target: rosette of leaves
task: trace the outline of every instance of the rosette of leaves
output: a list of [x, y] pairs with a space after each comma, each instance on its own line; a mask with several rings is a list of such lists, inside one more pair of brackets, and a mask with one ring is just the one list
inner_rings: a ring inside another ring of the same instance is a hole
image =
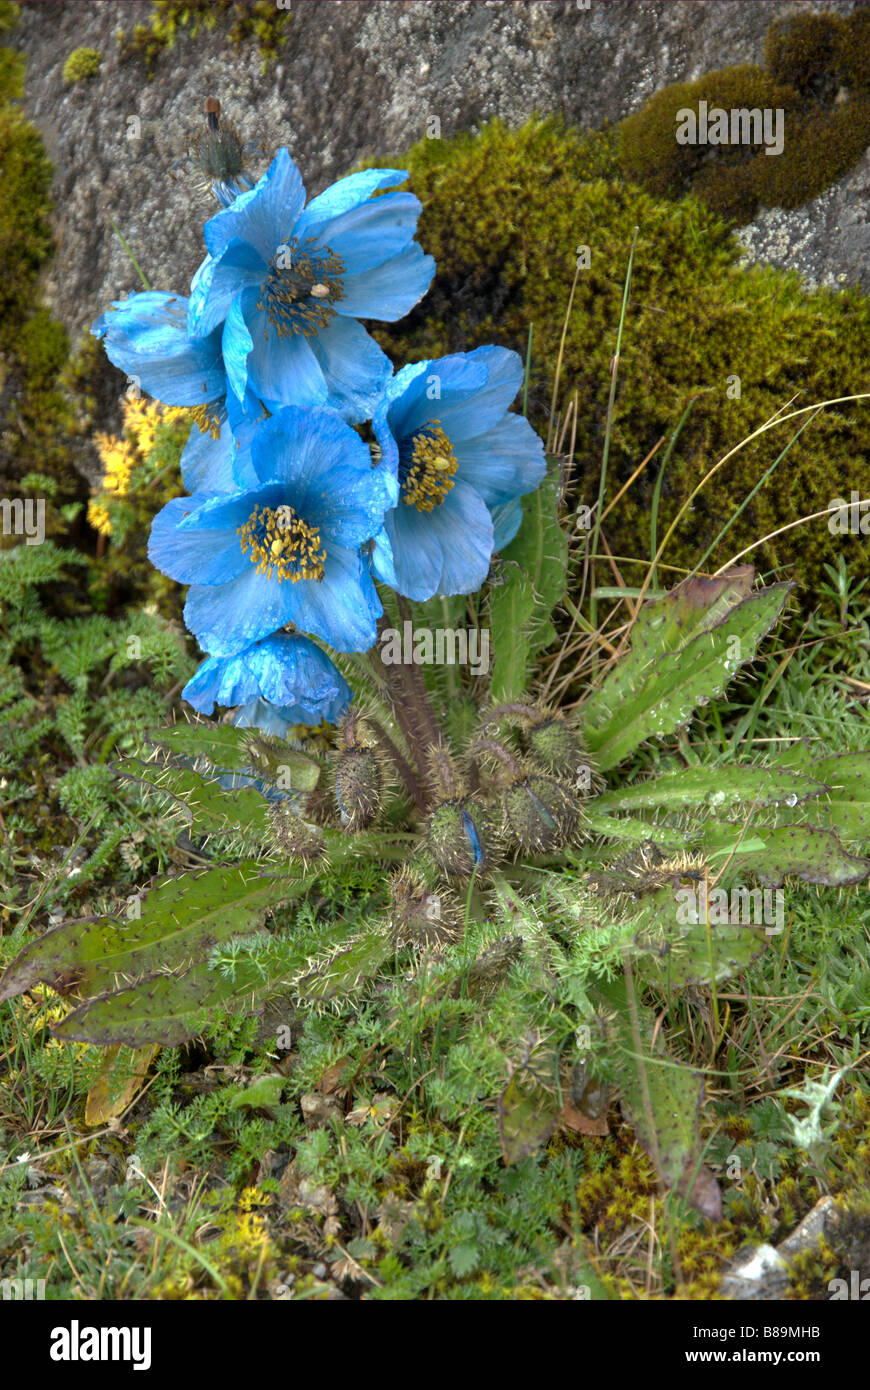
[[[713, 1219], [720, 1213], [719, 1187], [705, 1166], [698, 1123], [704, 1078], [669, 1054], [666, 1033], [654, 1027], [655, 1009], [688, 991], [715, 999], [720, 983], [745, 970], [771, 939], [763, 926], [716, 922], [703, 906], [710, 883], [752, 882], [771, 888], [790, 876], [839, 888], [867, 878], [870, 862], [854, 849], [870, 826], [870, 750], [817, 759], [802, 747], [774, 764], [695, 766], [644, 776], [643, 745], [685, 729], [699, 706], [717, 699], [781, 617], [790, 586], [757, 587], [750, 566], [689, 580], [640, 607], [624, 654], [608, 668], [572, 720], [528, 697], [539, 654], [553, 640], [552, 613], [566, 595], [568, 542], [559, 520], [560, 464], [553, 458], [545, 484], [525, 501], [523, 524], [481, 595], [431, 600], [413, 610], [415, 630], [488, 628], [492, 643], [490, 671], [449, 664], [385, 666], [376, 659], [342, 659], [360, 699], [332, 754], [217, 722], [180, 723], [151, 735], [150, 750], [115, 769], [176, 810], [180, 827], [202, 856], [202, 869], [149, 884], [137, 913], [64, 923], [26, 947], [0, 980], [0, 1000], [48, 982], [72, 1007], [53, 1032], [60, 1039], [134, 1048], [181, 1043], [230, 1010], [261, 1009], [272, 994], [292, 992], [302, 1010], [336, 1009], [360, 993], [394, 1013], [406, 995], [424, 1033], [448, 1010], [458, 1049], [481, 1048], [492, 1078], [482, 1099], [496, 1105], [505, 1161], [533, 1154], [560, 1127], [605, 1133], [608, 1105], [616, 1098], [664, 1182]], [[323, 880], [362, 858], [376, 865], [386, 888], [363, 929], [322, 921], [316, 928], [296, 908]], [[519, 850], [504, 808], [554, 785], [577, 802], [566, 833], [525, 837], [537, 850]], [[425, 840], [425, 826], [445, 803], [474, 848], [469, 825], [493, 826], [484, 863], [453, 858], [442, 873]], [[409, 611], [384, 590], [385, 620], [400, 628]], [[676, 911], [687, 888], [700, 895], [696, 917]], [[620, 781], [616, 770], [631, 760], [636, 775]]]

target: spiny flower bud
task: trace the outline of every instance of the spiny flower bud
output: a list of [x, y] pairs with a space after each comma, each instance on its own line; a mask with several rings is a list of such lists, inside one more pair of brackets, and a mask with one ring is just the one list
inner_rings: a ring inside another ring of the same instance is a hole
[[652, 840], [648, 840], [609, 866], [590, 875], [588, 881], [590, 887], [597, 895], [636, 900], [665, 886], [676, 888], [685, 880], [702, 883], [708, 873], [704, 857], [684, 852], [666, 855]]
[[472, 964], [467, 981], [467, 991], [469, 995], [483, 995], [491, 993], [500, 986], [510, 968], [522, 956], [523, 940], [520, 936], [500, 938], [478, 956]]
[[451, 877], [469, 878], [475, 870], [482, 874], [489, 867], [494, 850], [495, 830], [492, 820], [484, 808], [469, 798], [443, 802], [432, 811], [429, 818], [427, 842], [430, 853], [441, 870]]
[[256, 180], [249, 167], [249, 162], [256, 152], [264, 152], [265, 147], [259, 143], [244, 141], [234, 126], [222, 119], [220, 101], [210, 96], [205, 103], [206, 123], [189, 141], [186, 155], [170, 166], [170, 175], [177, 177], [177, 170], [186, 169], [198, 175], [197, 187], [204, 192], [209, 191], [223, 207], [229, 207], [238, 195], [254, 187]]
[[460, 933], [462, 917], [450, 894], [444, 890], [430, 891], [422, 880], [403, 869], [393, 876], [390, 883], [391, 907], [389, 913], [389, 926], [395, 946], [441, 947], [457, 939]]
[[335, 771], [335, 792], [343, 828], [352, 831], [365, 829], [374, 822], [380, 808], [383, 791], [383, 775], [380, 760], [376, 750], [357, 747], [346, 749], [339, 757]]
[[580, 736], [558, 715], [542, 720], [528, 728], [528, 738], [529, 752], [543, 769], [573, 784], [577, 792], [588, 792], [591, 788], [593, 772], [586, 749]]
[[502, 802], [506, 820], [513, 837], [522, 849], [531, 852], [547, 852], [564, 846], [576, 836], [581, 820], [581, 810], [577, 799], [570, 789], [555, 778], [536, 773], [531, 774], [510, 784], [502, 793]]
[[384, 771], [383, 756], [377, 744], [377, 738], [360, 710], [354, 708], [344, 716], [339, 727], [339, 745], [341, 749], [335, 767], [334, 788], [342, 825], [347, 831], [358, 831], [366, 828], [374, 822], [381, 807], [384, 789]]
[[269, 804], [268, 812], [274, 840], [277, 848], [290, 858], [298, 859], [307, 864], [325, 855], [326, 851], [325, 839], [319, 828], [308, 823], [292, 810], [285, 800]]

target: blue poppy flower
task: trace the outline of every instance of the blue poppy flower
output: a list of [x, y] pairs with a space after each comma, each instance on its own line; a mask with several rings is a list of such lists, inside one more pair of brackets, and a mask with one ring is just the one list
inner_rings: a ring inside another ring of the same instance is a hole
[[375, 543], [372, 565], [376, 576], [402, 594], [414, 600], [476, 591], [487, 577], [493, 552], [515, 536], [521, 520], [520, 496], [537, 489], [546, 472], [543, 444], [526, 419], [508, 410], [522, 383], [523, 369], [520, 357], [509, 349], [487, 346], [468, 353], [413, 364], [402, 369], [388, 385], [373, 418], [374, 433], [382, 452], [381, 464], [399, 486], [399, 502], [387, 516]]
[[192, 280], [188, 322], [192, 338], [208, 338], [222, 326], [222, 348], [229, 383], [240, 399], [248, 387], [273, 411], [283, 404], [332, 407], [352, 424], [368, 418], [391, 372], [389, 360], [357, 320], [367, 318], [394, 321], [407, 313], [426, 291], [434, 275], [434, 262], [413, 239], [421, 205], [410, 192], [375, 193], [407, 179], [407, 171], [378, 169], [359, 172], [337, 182], [305, 206], [305, 191], [299, 171], [285, 149], [281, 149], [257, 185], [207, 222], [204, 231], [208, 255]]
[[147, 291], [113, 303], [111, 309], [99, 316], [90, 332], [103, 341], [108, 358], [146, 393], [171, 406], [208, 408], [225, 397], [227, 386], [221, 351], [221, 334], [217, 331], [192, 340], [188, 334], [188, 300], [183, 296]]
[[225, 707], [240, 706], [232, 723], [282, 734], [293, 724], [316, 724], [324, 720], [335, 723], [348, 707], [353, 697], [350, 688], [325, 652], [303, 634], [278, 632], [232, 657], [207, 656], [181, 694], [197, 711], [211, 716], [216, 704]]
[[202, 490], [231, 491], [250, 482], [252, 475], [248, 451], [252, 430], [266, 415], [261, 402], [248, 390], [240, 400], [228, 390], [221, 354], [221, 334], [217, 331], [205, 339], [189, 339], [187, 328], [188, 300], [182, 296], [147, 291], [119, 302], [96, 320], [90, 332], [103, 339], [108, 358], [145, 392], [168, 405], [192, 407], [197, 423], [193, 426], [180, 459], [184, 485], [192, 492]]
[[369, 649], [376, 641], [376, 620], [383, 612], [361, 547], [380, 529], [385, 512], [396, 503], [397, 487], [385, 470], [372, 467], [370, 453], [357, 434], [332, 411], [285, 407], [255, 429], [250, 447], [255, 484], [232, 492], [204, 491], [171, 500], [153, 521], [149, 546], [151, 562], [178, 582], [191, 585], [184, 610], [185, 621], [204, 649], [216, 657], [232, 656], [290, 623], [342, 651]]

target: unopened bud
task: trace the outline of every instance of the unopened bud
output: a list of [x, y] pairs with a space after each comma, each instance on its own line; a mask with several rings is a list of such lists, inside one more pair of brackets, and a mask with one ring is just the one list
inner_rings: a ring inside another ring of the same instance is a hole
[[492, 855], [495, 836], [491, 818], [484, 809], [469, 799], [442, 802], [431, 813], [428, 826], [428, 848], [435, 861], [446, 875], [468, 879], [475, 870], [482, 873], [487, 869]]
[[271, 803], [269, 807], [269, 817], [275, 844], [287, 857], [300, 860], [305, 864], [322, 857], [326, 850], [325, 839], [319, 827], [310, 824], [292, 811], [286, 801]]
[[392, 937], [397, 946], [439, 947], [457, 939], [460, 933], [462, 917], [451, 896], [445, 890], [429, 891], [423, 881], [402, 870], [393, 877], [390, 883], [391, 908], [389, 914], [389, 923]]
[[581, 738], [562, 718], [555, 716], [532, 726], [528, 733], [529, 752], [545, 770], [569, 781], [576, 781], [579, 770], [589, 767], [588, 755]]
[[374, 749], [358, 746], [344, 749], [337, 761], [335, 773], [335, 792], [343, 828], [353, 831], [364, 829], [372, 824], [376, 818], [381, 805], [383, 790], [383, 772], [378, 754]]
[[503, 793], [503, 805], [506, 819], [512, 835], [522, 849], [532, 852], [546, 852], [563, 847], [576, 836], [581, 820], [581, 808], [572, 791], [557, 779], [540, 774], [534, 773], [511, 784]]

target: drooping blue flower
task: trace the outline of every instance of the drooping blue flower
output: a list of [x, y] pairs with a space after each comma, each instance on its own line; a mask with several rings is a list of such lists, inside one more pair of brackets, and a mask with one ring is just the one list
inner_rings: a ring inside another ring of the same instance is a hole
[[217, 330], [206, 338], [190, 339], [187, 325], [188, 301], [185, 297], [148, 291], [117, 302], [96, 320], [90, 332], [103, 340], [108, 357], [141, 390], [168, 405], [193, 407], [198, 422], [193, 426], [181, 457], [182, 478], [189, 491], [209, 490], [228, 491], [244, 485], [252, 480], [249, 451], [252, 430], [266, 415], [261, 402], [248, 390], [241, 399], [228, 391], [221, 353], [221, 334]]
[[221, 352], [221, 337], [219, 331], [193, 340], [187, 333], [188, 301], [184, 296], [147, 290], [116, 302], [92, 324], [91, 334], [103, 340], [107, 355], [141, 390], [170, 406], [207, 408], [226, 397], [226, 377]]
[[200, 713], [211, 715], [216, 704], [228, 708], [240, 706], [232, 722], [281, 734], [294, 724], [316, 724], [324, 720], [336, 723], [353, 699], [351, 690], [329, 657], [309, 638], [299, 633], [277, 632], [232, 657], [207, 656], [182, 692], [183, 697]]
[[149, 546], [151, 562], [171, 577], [190, 586], [184, 611], [185, 621], [205, 651], [216, 657], [231, 657], [290, 623], [342, 651], [367, 650], [376, 640], [376, 620], [383, 612], [361, 547], [377, 532], [398, 494], [395, 482], [385, 470], [372, 467], [370, 453], [357, 434], [331, 411], [285, 407], [255, 429], [250, 447], [254, 484], [232, 492], [202, 491], [170, 501], [153, 521]]
[[485, 580], [494, 550], [503, 547], [516, 534], [522, 515], [519, 497], [537, 488], [546, 472], [543, 444], [526, 419], [508, 410], [522, 383], [523, 369], [519, 356], [510, 350], [487, 346], [471, 352], [408, 365], [390, 381], [372, 419], [375, 435], [382, 452], [381, 464], [398, 483], [399, 500], [376, 539], [373, 556], [374, 575], [413, 600], [476, 591]]
[[397, 320], [407, 313], [426, 291], [434, 275], [434, 262], [413, 239], [421, 205], [410, 192], [374, 193], [406, 180], [407, 171], [378, 169], [359, 172], [337, 182], [306, 206], [301, 175], [285, 149], [281, 149], [258, 184], [208, 221], [204, 230], [208, 255], [193, 278], [188, 316], [190, 336], [205, 339], [220, 329], [228, 382], [240, 399], [248, 387], [273, 411], [283, 404], [332, 407], [352, 424], [368, 418], [392, 370], [387, 358], [357, 319]]

